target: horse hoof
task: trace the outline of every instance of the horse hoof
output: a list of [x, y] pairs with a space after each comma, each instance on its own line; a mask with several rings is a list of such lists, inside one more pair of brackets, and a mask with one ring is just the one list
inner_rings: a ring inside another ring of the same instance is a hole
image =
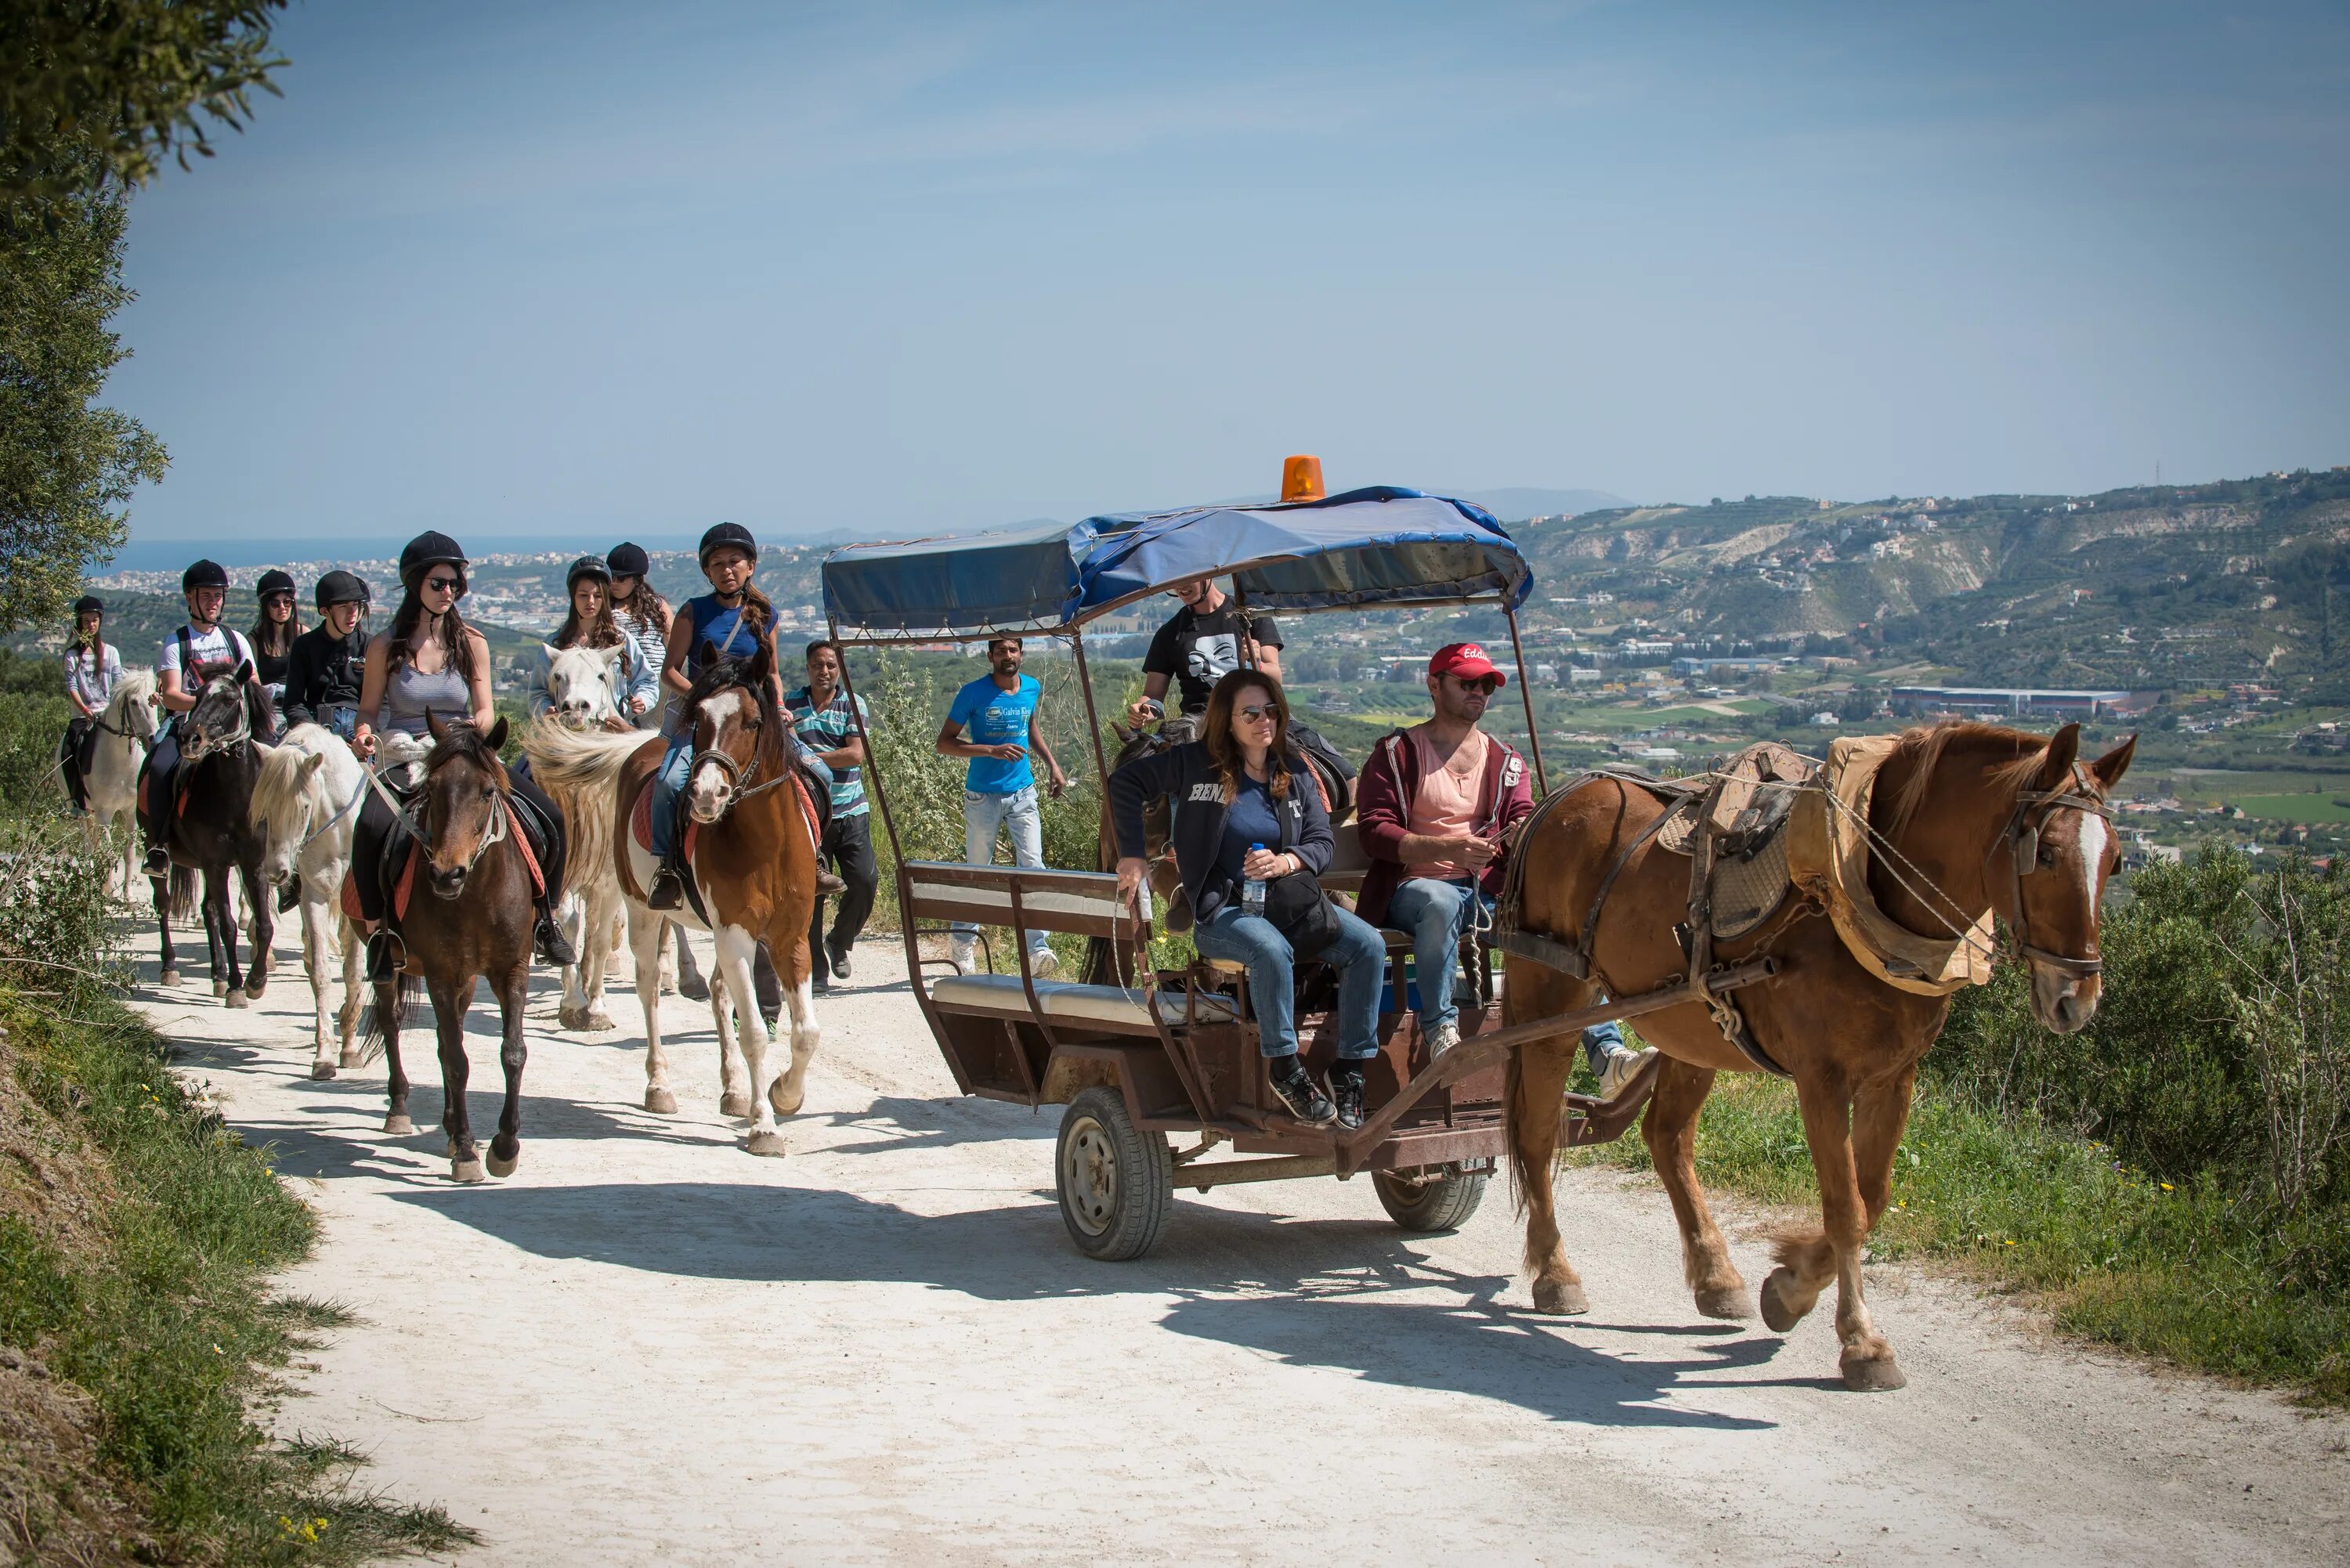
[[677, 987], [677, 994], [687, 1000], [696, 1002], [707, 1002], [710, 997], [710, 989], [706, 981], [697, 973], [681, 980]]
[[651, 1113], [662, 1115], [673, 1115], [677, 1113], [678, 1106], [674, 1096], [669, 1089], [648, 1089], [644, 1102], [645, 1109]]
[[782, 1158], [788, 1152], [785, 1141], [778, 1132], [764, 1131], [752, 1135], [746, 1144], [747, 1151], [755, 1157]]
[[1773, 1271], [1766, 1279], [1760, 1292], [1759, 1302], [1761, 1314], [1765, 1324], [1773, 1332], [1783, 1334], [1791, 1331], [1810, 1310], [1809, 1305], [1798, 1309], [1790, 1299], [1794, 1277], [1791, 1270], [1782, 1267]]
[[584, 1027], [587, 1032], [610, 1032], [618, 1027], [608, 1012], [598, 1010], [588, 1012]]
[[723, 1095], [720, 1107], [723, 1116], [738, 1118], [748, 1118], [753, 1115], [751, 1096], [746, 1093]]
[[1850, 1391], [1866, 1393], [1898, 1390], [1906, 1386], [1906, 1379], [1890, 1353], [1864, 1358], [1856, 1357], [1848, 1350], [1840, 1363], [1844, 1385]]
[[312, 1081], [328, 1081], [334, 1079], [337, 1074], [337, 1066], [322, 1060], [314, 1062], [310, 1075]]
[[159, 986], [175, 988], [181, 986], [182, 982], [180, 972], [173, 969], [164, 969], [160, 971], [158, 981]]
[[224, 995], [224, 1004], [231, 1009], [244, 1009], [250, 1005], [248, 996], [241, 990], [227, 991]]
[[1536, 1281], [1534, 1289], [1534, 1304], [1536, 1312], [1550, 1315], [1577, 1315], [1587, 1314], [1590, 1309], [1586, 1295], [1577, 1282]]
[[254, 1001], [260, 1001], [265, 994], [266, 987], [265, 977], [257, 976], [249, 981], [244, 989], [244, 993], [247, 998]]
[[493, 1147], [487, 1157], [486, 1163], [488, 1174], [501, 1179], [511, 1177], [518, 1167], [519, 1159], [519, 1145], [511, 1158], [501, 1158]]
[[391, 1115], [385, 1119], [382, 1130], [387, 1136], [412, 1136], [416, 1129], [411, 1118], [406, 1115]]
[[795, 1092], [787, 1090], [783, 1080], [779, 1079], [771, 1087], [768, 1094], [769, 1102], [775, 1114], [787, 1116], [796, 1115], [804, 1103], [804, 1092]]
[[465, 1184], [478, 1184], [486, 1180], [486, 1174], [480, 1159], [452, 1159], [452, 1176], [454, 1181]]
[[565, 1005], [558, 1009], [558, 1028], [567, 1032], [579, 1032], [587, 1029], [587, 1021], [584, 1009]]
[[363, 1065], [361, 1054], [356, 1048], [345, 1047], [340, 1054], [338, 1065], [348, 1070]]
[[1702, 1315], [1715, 1319], [1742, 1321], [1754, 1316], [1753, 1310], [1747, 1304], [1742, 1282], [1738, 1285], [1697, 1291], [1695, 1294], [1696, 1306]]
[[224, 981], [216, 980], [212, 982], [212, 993], [217, 999], [226, 997], [229, 988]]

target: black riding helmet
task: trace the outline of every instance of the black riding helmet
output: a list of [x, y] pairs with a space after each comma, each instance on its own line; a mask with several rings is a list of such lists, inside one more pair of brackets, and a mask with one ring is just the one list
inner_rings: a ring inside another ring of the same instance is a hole
[[609, 551], [606, 558], [613, 579], [627, 577], [642, 578], [649, 575], [650, 566], [649, 556], [643, 548], [632, 543], [623, 542]]
[[463, 548], [453, 538], [437, 531], [428, 531], [411, 540], [401, 552], [399, 560], [400, 577], [404, 587], [412, 593], [419, 586], [419, 580], [427, 569], [435, 565], [454, 565], [462, 570], [470, 565]]
[[262, 574], [255, 586], [256, 599], [265, 600], [272, 593], [284, 593], [292, 597], [296, 587], [290, 575], [280, 569], [272, 569]]
[[751, 532], [739, 524], [722, 523], [709, 529], [702, 537], [698, 549], [698, 560], [705, 566], [710, 556], [715, 549], [731, 546], [740, 549], [755, 564], [758, 555], [758, 545]]
[[338, 569], [328, 572], [318, 580], [314, 591], [315, 605], [322, 611], [339, 604], [355, 603], [365, 605], [370, 602], [371, 595], [367, 584], [354, 574]]
[[182, 574], [182, 594], [203, 587], [214, 587], [225, 590], [229, 587], [228, 576], [224, 567], [210, 559], [200, 559], [188, 566]]
[[608, 590], [613, 579], [613, 574], [601, 556], [589, 555], [578, 558], [572, 563], [567, 573], [567, 594], [576, 588], [577, 583], [584, 577], [601, 581]]
[[85, 595], [76, 600], [72, 607], [73, 612], [77, 617], [85, 613], [96, 613], [103, 616], [105, 609], [102, 600], [93, 595]]

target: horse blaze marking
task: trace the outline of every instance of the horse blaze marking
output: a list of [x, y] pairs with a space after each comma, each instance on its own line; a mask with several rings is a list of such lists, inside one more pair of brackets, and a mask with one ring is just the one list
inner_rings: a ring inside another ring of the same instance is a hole
[[2106, 849], [2107, 828], [2104, 819], [2093, 812], [2077, 813], [2080, 823], [2079, 842], [2085, 893], [2094, 907], [2097, 893], [2097, 880]]

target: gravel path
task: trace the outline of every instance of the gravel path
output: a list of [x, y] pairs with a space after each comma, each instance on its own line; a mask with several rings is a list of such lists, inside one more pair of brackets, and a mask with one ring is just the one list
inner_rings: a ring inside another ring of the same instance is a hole
[[[2350, 1422], [2045, 1341], [1972, 1294], [1891, 1269], [1873, 1273], [1873, 1301], [1910, 1380], [1895, 1395], [1845, 1394], [1825, 1308], [1787, 1338], [1699, 1318], [1680, 1283], [1669, 1210], [1654, 1189], [1599, 1171], [1562, 1177], [1562, 1220], [1596, 1308], [1581, 1320], [1536, 1318], [1515, 1267], [1520, 1235], [1500, 1187], [1461, 1234], [1412, 1239], [1388, 1224], [1367, 1182], [1291, 1182], [1182, 1195], [1162, 1249], [1139, 1263], [1095, 1264], [1068, 1246], [1050, 1194], [1054, 1116], [959, 1097], [907, 992], [897, 946], [867, 941], [853, 987], [818, 1003], [827, 1035], [785, 1160], [752, 1158], [717, 1112], [717, 1066], [705, 1008], [666, 999], [682, 1115], [643, 1112], [639, 1013], [623, 985], [609, 1035], [556, 1033], [551, 982], [536, 987], [520, 1172], [463, 1189], [448, 1181], [429, 1025], [412, 1038], [416, 1137], [385, 1137], [381, 1065], [309, 1082], [307, 986], [294, 963], [252, 1011], [225, 1011], [202, 983], [140, 998], [249, 1140], [271, 1142], [325, 1220], [317, 1256], [283, 1283], [356, 1310], [281, 1412], [281, 1428], [337, 1434], [373, 1456], [367, 1483], [443, 1505], [485, 1537], [465, 1563], [2350, 1563]], [[494, 1012], [473, 1014], [475, 1125], [495, 1118]], [[1767, 1272], [1762, 1246], [1735, 1242], [1750, 1281]]]

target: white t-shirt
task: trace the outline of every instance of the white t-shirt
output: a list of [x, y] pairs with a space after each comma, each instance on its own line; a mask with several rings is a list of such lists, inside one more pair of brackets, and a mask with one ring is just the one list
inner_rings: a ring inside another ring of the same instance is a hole
[[[199, 666], [224, 662], [233, 669], [237, 663], [255, 658], [250, 644], [243, 634], [224, 626], [215, 626], [211, 631], [200, 634], [186, 626], [181, 629], [187, 632], [190, 649]], [[176, 634], [164, 641], [158, 662], [158, 671], [182, 674], [181, 689], [184, 693], [194, 696], [181, 665], [181, 638]]]

